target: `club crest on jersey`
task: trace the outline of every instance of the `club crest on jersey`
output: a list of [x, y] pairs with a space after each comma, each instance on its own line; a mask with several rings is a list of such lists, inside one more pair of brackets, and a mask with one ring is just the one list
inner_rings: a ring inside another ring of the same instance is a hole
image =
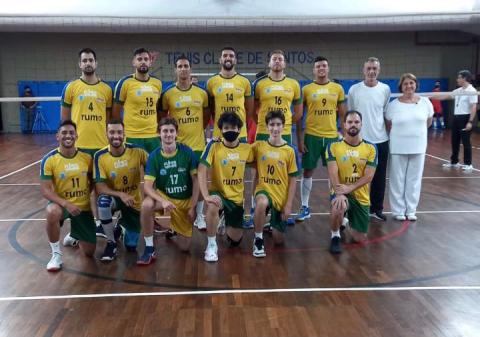
[[115, 179], [117, 175], [118, 174], [114, 171], [111, 171], [110, 173], [110, 177], [111, 179]]
[[221, 162], [223, 166], [226, 166], [228, 163], [228, 159], [223, 159]]
[[217, 93], [220, 93], [218, 94], [222, 93], [223, 90], [220, 86], [217, 90]]
[[262, 155], [261, 160], [264, 161], [268, 158], [267, 157], [266, 155]]
[[65, 172], [61, 171], [63, 172], [60, 172], [59, 176], [61, 180], [62, 180], [66, 179], [66, 175]]
[[160, 175], [163, 176], [167, 175], [167, 171], [164, 169], [160, 169]]
[[164, 167], [165, 169], [176, 168], [177, 166], [177, 162], [175, 161], [171, 161], [169, 160], [164, 162]]
[[79, 170], [79, 165], [75, 163], [69, 163], [67, 164], [66, 164], [64, 168], [66, 172], [70, 171], [74, 171]]

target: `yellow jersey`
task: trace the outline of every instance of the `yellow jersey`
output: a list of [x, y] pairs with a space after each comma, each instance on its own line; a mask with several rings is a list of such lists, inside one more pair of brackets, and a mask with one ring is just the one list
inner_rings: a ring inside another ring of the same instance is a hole
[[77, 79], [66, 84], [62, 92], [61, 105], [71, 108], [71, 119], [76, 123], [77, 127], [78, 139], [75, 145], [80, 148], [93, 149], [99, 149], [109, 144], [106, 135], [107, 109], [111, 109], [113, 92], [109, 85], [102, 81], [100, 81], [95, 84], [89, 84], [81, 79]]
[[244, 177], [246, 164], [253, 162], [253, 154], [251, 150], [251, 145], [244, 143], [239, 143], [235, 148], [228, 147], [221, 142], [210, 141], [201, 157], [200, 162], [212, 169], [211, 178], [212, 179], [210, 189], [213, 191], [219, 192], [222, 196], [238, 205], [242, 205], [244, 198]]
[[285, 125], [282, 135], [291, 135], [292, 123], [292, 113], [291, 108], [292, 104], [297, 105], [302, 103], [300, 86], [299, 82], [294, 79], [285, 76], [282, 80], [276, 81], [267, 76], [254, 81], [254, 90], [255, 100], [259, 101], [258, 121], [257, 130], [257, 134], [268, 134], [268, 130], [265, 122], [265, 118], [268, 112], [274, 110], [282, 110], [285, 115]]
[[251, 97], [252, 93], [250, 81], [245, 77], [237, 73], [232, 78], [226, 78], [219, 74], [212, 76], [207, 82], [207, 91], [209, 96], [214, 99], [214, 109], [215, 115], [213, 136], [218, 138], [222, 137], [221, 130], [218, 129], [217, 123], [222, 113], [227, 112], [234, 112], [239, 116], [243, 123], [243, 127], [240, 131], [239, 137], [247, 137], [246, 113], [245, 108], [245, 99]]
[[183, 90], [174, 85], [166, 89], [162, 95], [161, 102], [162, 111], [168, 111], [169, 115], [177, 121], [178, 127], [177, 141], [188, 146], [194, 151], [203, 151], [205, 147], [204, 125], [203, 110], [208, 107], [208, 96], [205, 90], [195, 85], [191, 85], [189, 89]]
[[255, 194], [260, 191], [266, 191], [273, 202], [273, 207], [277, 210], [282, 210], [287, 201], [288, 195], [289, 178], [292, 176], [297, 176], [299, 173], [298, 169], [299, 165], [297, 152], [293, 146], [286, 143], [280, 146], [271, 145], [268, 141], [257, 141], [252, 145], [258, 176], [258, 183], [255, 189]]
[[78, 150], [73, 157], [69, 158], [65, 157], [60, 153], [60, 149], [58, 148], [51, 151], [44, 156], [41, 162], [40, 175], [40, 180], [52, 180], [55, 192], [59, 197], [68, 201], [77, 206], [83, 211], [90, 211], [90, 195], [91, 187], [92, 157], [88, 154]]
[[149, 154], [142, 148], [132, 144], [126, 143], [124, 152], [119, 156], [114, 156], [110, 151], [110, 146], [103, 148], [95, 153], [94, 158], [93, 175], [96, 183], [106, 183], [108, 187], [116, 191], [120, 191], [126, 193], [134, 198], [134, 208], [140, 212], [142, 199], [140, 184], [141, 180], [141, 171], [140, 166], [145, 168]]
[[337, 109], [338, 105], [345, 101], [345, 94], [341, 85], [333, 82], [329, 82], [325, 84], [320, 84], [313, 82], [303, 87], [302, 92], [303, 99], [307, 110], [305, 124], [305, 133], [314, 136], [328, 138], [334, 138], [338, 137], [337, 118]]
[[135, 138], [151, 138], [157, 136], [157, 103], [160, 97], [162, 90], [162, 82], [151, 75], [147, 81], [142, 81], [135, 78], [135, 74], [131, 74], [121, 79], [117, 84], [115, 88], [115, 102], [123, 105], [123, 118], [125, 126], [125, 133], [126, 137]]
[[[338, 168], [339, 182], [342, 184], [351, 185], [364, 176], [364, 173], [366, 166], [377, 167], [377, 153], [375, 145], [364, 140], [359, 145], [355, 146], [348, 144], [345, 140], [341, 140], [328, 145], [326, 152], [327, 161], [336, 161]], [[366, 206], [370, 205], [370, 184], [366, 184], [351, 193], [352, 196], [361, 204]], [[333, 195], [335, 191], [331, 190], [331, 195]]]

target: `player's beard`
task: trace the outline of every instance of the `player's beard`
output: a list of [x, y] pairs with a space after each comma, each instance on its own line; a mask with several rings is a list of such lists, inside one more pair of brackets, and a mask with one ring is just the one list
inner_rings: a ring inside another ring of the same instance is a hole
[[95, 73], [95, 69], [92, 67], [87, 67], [83, 70], [83, 74], [87, 76], [90, 76], [94, 74]]
[[348, 135], [354, 137], [358, 135], [360, 130], [354, 127], [352, 127], [347, 130]]
[[140, 73], [144, 74], [148, 73], [149, 69], [149, 67], [147, 66], [141, 66], [137, 68], [138, 73]]
[[114, 139], [110, 141], [110, 145], [115, 148], [117, 149], [121, 147], [122, 147], [123, 143], [123, 140], [120, 140]]
[[227, 71], [229, 71], [233, 69], [235, 65], [234, 64], [234, 63], [230, 61], [225, 61], [227, 62], [222, 63], [222, 68]]

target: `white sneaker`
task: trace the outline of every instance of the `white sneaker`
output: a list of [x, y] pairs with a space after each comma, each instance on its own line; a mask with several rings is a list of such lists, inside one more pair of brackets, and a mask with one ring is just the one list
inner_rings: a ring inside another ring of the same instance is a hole
[[213, 245], [208, 244], [206, 249], [204, 257], [205, 261], [210, 262], [214, 262], [218, 261], [218, 247], [219, 246], [211, 244]]
[[406, 220], [406, 216], [404, 215], [394, 215], [394, 219], [398, 221], [404, 221]]
[[221, 236], [225, 235], [226, 231], [225, 219], [224, 212], [222, 212], [222, 215], [220, 217], [217, 229], [217, 234]]
[[473, 166], [471, 165], [463, 165], [462, 169], [465, 171], [471, 171], [473, 170]]
[[79, 240], [76, 239], [71, 236], [69, 231], [69, 233], [66, 234], [63, 241], [63, 245], [67, 247], [68, 246], [74, 247], [78, 246]]
[[414, 214], [407, 214], [406, 217], [409, 221], [415, 221], [417, 220], [417, 216]]
[[54, 271], [59, 271], [61, 268], [63, 263], [61, 258], [62, 254], [60, 253], [52, 253], [52, 256], [50, 260], [47, 265], [47, 271], [53, 272]]
[[200, 230], [205, 230], [207, 227], [207, 225], [205, 221], [205, 216], [202, 214], [198, 214], [196, 218], [194, 224], [194, 226], [198, 228]]
[[458, 169], [463, 167], [464, 166], [459, 163], [454, 164], [450, 163], [444, 163], [442, 166], [442, 167], [447, 168], [453, 168]]

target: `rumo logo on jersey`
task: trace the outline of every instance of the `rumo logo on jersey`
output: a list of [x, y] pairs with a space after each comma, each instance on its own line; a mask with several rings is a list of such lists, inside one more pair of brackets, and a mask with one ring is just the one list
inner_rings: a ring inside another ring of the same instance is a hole
[[359, 152], [356, 150], [352, 150], [348, 149], [346, 152], [346, 156], [353, 157], [359, 157]]
[[118, 160], [114, 162], [114, 166], [116, 169], [126, 167], [128, 166], [128, 160]]
[[75, 163], [69, 163], [67, 164], [66, 164], [64, 168], [66, 172], [67, 171], [72, 171], [79, 170], [79, 165]]
[[268, 158], [279, 159], [280, 157], [280, 153], [278, 152], [268, 151], [266, 155]]
[[165, 161], [164, 164], [164, 168], [167, 169], [172, 168], [176, 168], [177, 166], [177, 162], [175, 161]]
[[187, 190], [187, 186], [185, 185], [183, 186], [174, 186], [166, 187], [166, 192], [169, 194], [175, 194], [185, 192]]

